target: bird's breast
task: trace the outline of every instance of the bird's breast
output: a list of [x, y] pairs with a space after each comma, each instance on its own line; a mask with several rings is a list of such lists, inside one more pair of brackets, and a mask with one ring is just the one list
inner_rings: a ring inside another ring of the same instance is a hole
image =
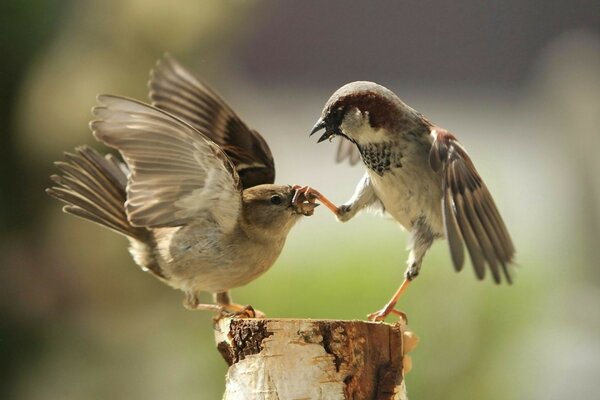
[[367, 168], [380, 176], [394, 169], [401, 168], [402, 166], [403, 151], [404, 149], [398, 146], [393, 146], [387, 142], [375, 142], [377, 143], [359, 144], [357, 145], [363, 161]]
[[442, 196], [441, 185], [441, 178], [430, 168], [427, 157], [419, 152], [412, 152], [408, 150], [403, 153], [400, 165], [392, 166], [381, 173], [374, 169], [369, 168], [369, 174], [376, 194], [384, 206], [386, 211], [407, 230], [411, 230], [417, 220], [425, 218], [431, 226], [435, 234], [443, 234], [443, 226], [441, 210], [441, 200]]
[[241, 286], [246, 284], [265, 272], [273, 265], [282, 250], [285, 240], [285, 236], [281, 237], [277, 236], [268, 242], [255, 240], [239, 230], [229, 233], [224, 233], [218, 225], [203, 222], [177, 229], [173, 229], [161, 237], [155, 253], [161, 266], [169, 276], [169, 285], [186, 291], [197, 292], [201, 291], [218, 292]]

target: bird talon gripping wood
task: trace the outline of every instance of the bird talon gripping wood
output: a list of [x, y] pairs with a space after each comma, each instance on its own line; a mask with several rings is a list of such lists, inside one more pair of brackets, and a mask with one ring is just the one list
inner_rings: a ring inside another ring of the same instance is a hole
[[260, 318], [265, 317], [265, 314], [259, 311], [254, 309], [251, 305], [241, 306], [243, 305], [227, 305], [222, 307], [221, 315], [224, 317], [247, 318]]
[[366, 168], [366, 173], [357, 186], [351, 199], [339, 208], [322, 198], [318, 199], [334, 212], [340, 221], [345, 222], [367, 207], [378, 209], [391, 216], [410, 233], [406, 279], [384, 309], [369, 316], [375, 319], [382, 319], [390, 313], [407, 284], [418, 275], [424, 257], [434, 240], [444, 238], [448, 240], [451, 258], [456, 270], [460, 272], [464, 263], [465, 246], [478, 279], [484, 279], [487, 270], [496, 283], [512, 281], [510, 267], [514, 260], [515, 250], [509, 234], [489, 192], [465, 149], [451, 133], [432, 124], [424, 116], [407, 105], [388, 89], [372, 82], [361, 81], [347, 84], [336, 91], [326, 103], [321, 115], [310, 134], [324, 130], [318, 142], [337, 136], [341, 138], [336, 158], [338, 162], [348, 159], [352, 165], [362, 160]]

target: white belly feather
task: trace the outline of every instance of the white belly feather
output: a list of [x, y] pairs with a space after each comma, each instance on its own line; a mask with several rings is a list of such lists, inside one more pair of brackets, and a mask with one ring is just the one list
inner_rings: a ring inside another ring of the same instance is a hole
[[[368, 172], [375, 193], [384, 206], [387, 212], [402, 225], [405, 229], [410, 230], [417, 219], [425, 217], [434, 234], [443, 235], [443, 227], [441, 205], [442, 194], [441, 187], [441, 179], [431, 168], [428, 160], [429, 146], [413, 138], [409, 139], [400, 137], [395, 133], [388, 132], [384, 129], [373, 129], [369, 123], [368, 113], [362, 113], [357, 109], [347, 113], [341, 126], [342, 131], [352, 136], [358, 147], [387, 143], [392, 153], [401, 155], [400, 166], [390, 163], [391, 169], [383, 171], [382, 175], [369, 168], [366, 162]], [[365, 158], [361, 155], [364, 163]]]
[[383, 204], [387, 212], [406, 229], [410, 230], [417, 219], [424, 216], [429, 223], [434, 233], [443, 235], [443, 225], [441, 211], [441, 185], [440, 178], [431, 170], [429, 166], [415, 160], [408, 160], [404, 158], [402, 168], [395, 168], [386, 172], [381, 176], [371, 170], [369, 173], [374, 190], [377, 196]]

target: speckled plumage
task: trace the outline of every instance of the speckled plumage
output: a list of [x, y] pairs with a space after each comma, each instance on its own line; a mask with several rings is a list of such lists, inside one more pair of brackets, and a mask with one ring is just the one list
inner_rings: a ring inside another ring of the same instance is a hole
[[394, 169], [402, 167], [402, 159], [403, 155], [400, 149], [396, 149], [383, 143], [370, 143], [368, 144], [362, 144], [357, 146], [362, 159], [366, 167], [381, 176], [386, 172], [388, 172]]
[[506, 281], [511, 282], [509, 266], [513, 260], [515, 251], [509, 235], [490, 194], [466, 152], [453, 135], [429, 122], [425, 117], [404, 103], [390, 90], [378, 84], [360, 81], [348, 84], [337, 90], [327, 102], [313, 132], [326, 129], [319, 141], [339, 135], [354, 145], [340, 144], [336, 160], [355, 160], [357, 150], [367, 170], [350, 200], [340, 207], [337, 216], [342, 221], [347, 221], [366, 206], [379, 205], [406, 229], [410, 232], [408, 266], [405, 274], [409, 281], [418, 275], [425, 254], [435, 239], [447, 237], [455, 269], [461, 270], [464, 262], [463, 249], [466, 246], [478, 279], [482, 279], [489, 269], [495, 282], [499, 283], [503, 274]]

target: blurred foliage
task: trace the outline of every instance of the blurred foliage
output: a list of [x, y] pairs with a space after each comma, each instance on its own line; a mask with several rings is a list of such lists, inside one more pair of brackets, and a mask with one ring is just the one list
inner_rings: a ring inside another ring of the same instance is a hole
[[0, 65], [0, 146], [3, 150], [3, 154], [0, 158], [0, 238], [6, 235], [8, 228], [15, 229], [26, 228], [35, 214], [36, 202], [29, 202], [28, 186], [16, 184], [19, 179], [32, 176], [16, 150], [15, 137], [17, 98], [28, 69], [35, 56], [48, 44], [58, 26], [65, 2], [55, 2], [40, 0], [23, 1], [15, 0], [6, 0], [0, 6], [0, 24], [2, 31], [0, 42], [0, 52], [4, 60]]
[[[96, 94], [109, 92], [145, 99], [148, 70], [164, 51], [169, 51], [222, 92], [248, 123], [263, 133], [272, 147], [281, 183], [311, 183], [339, 203], [349, 197], [362, 169], [332, 164], [333, 146], [316, 145], [306, 137], [327, 96], [347, 78], [381, 81], [438, 123], [454, 131], [469, 150], [496, 198], [520, 251], [516, 284], [510, 287], [477, 282], [468, 266], [459, 275], [452, 271], [444, 242], [436, 244], [425, 260], [422, 274], [400, 301], [413, 329], [423, 339], [413, 355], [414, 370], [406, 377], [410, 397], [455, 399], [472, 398], [595, 398], [600, 387], [595, 378], [600, 370], [599, 268], [600, 184], [595, 151], [600, 104], [600, 47], [591, 2], [542, 7], [540, 1], [507, 1], [504, 7], [461, 2], [465, 9], [486, 17], [485, 36], [474, 35], [481, 21], [437, 3], [356, 5], [339, 2], [224, 1], [92, 0], [81, 1], [5, 0], [0, 5], [0, 151], [0, 397], [21, 399], [138, 398], [220, 398], [226, 366], [213, 346], [211, 315], [186, 311], [181, 305], [183, 296], [138, 270], [126, 251], [127, 240], [87, 222], [61, 214], [59, 205], [43, 194], [54, 160], [80, 143], [94, 143], [87, 127]], [[237, 302], [250, 303], [273, 317], [324, 318], [362, 318], [382, 305], [402, 281], [406, 235], [390, 220], [366, 214], [342, 226], [321, 208], [292, 231], [280, 260], [265, 276], [232, 293]], [[437, 19], [446, 23], [416, 35], [414, 27], [425, 27]], [[519, 58], [489, 61], [489, 51]], [[425, 60], [439, 60], [434, 51], [442, 51], [444, 61], [417, 68]], [[416, 48], [424, 53], [403, 62]], [[364, 49], [369, 57], [357, 61]]]
[[[40, 0], [27, 1], [7, 0], [0, 5], [0, 53], [4, 59], [0, 66], [0, 148], [2, 152], [0, 159], [0, 252], [10, 241], [9, 234], [27, 230], [37, 213], [38, 203], [28, 200], [34, 197], [39, 198], [38, 192], [31, 196], [30, 187], [22, 184], [32, 175], [16, 150], [14, 135], [17, 96], [32, 59], [48, 42], [57, 28], [62, 8], [61, 2], [52, 2]], [[3, 360], [0, 369], [0, 398], [9, 398], [12, 383], [27, 367], [29, 362], [36, 359], [43, 347], [39, 333], [41, 326], [34, 321], [21, 322], [10, 309], [11, 304], [2, 303], [0, 307], [0, 354]], [[0, 274], [6, 284], [8, 278], [3, 270]], [[0, 256], [4, 266], [6, 261]], [[0, 301], [5, 298], [0, 294]]]

